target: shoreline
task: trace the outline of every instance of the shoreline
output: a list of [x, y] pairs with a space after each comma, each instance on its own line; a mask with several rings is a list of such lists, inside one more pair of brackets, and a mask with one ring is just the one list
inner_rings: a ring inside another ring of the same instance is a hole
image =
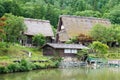
[[25, 60], [21, 60], [21, 62], [17, 63], [19, 62], [15, 63], [11, 63], [7, 65], [1, 65], [0, 68], [0, 74], [12, 73], [19, 72], [26, 72], [34, 70], [47, 69], [58, 68], [58, 62], [57, 61], [42, 63], [36, 62], [32, 63], [34, 62], [30, 62]]

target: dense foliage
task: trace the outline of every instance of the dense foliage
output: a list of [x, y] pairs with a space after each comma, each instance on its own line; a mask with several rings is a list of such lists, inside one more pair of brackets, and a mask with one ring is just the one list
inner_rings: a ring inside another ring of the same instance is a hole
[[4, 40], [8, 42], [16, 42], [22, 38], [23, 34], [22, 34], [26, 29], [24, 22], [24, 18], [12, 15], [13, 14], [6, 14], [2, 17], [5, 17], [7, 19], [4, 21], [6, 24], [4, 26], [5, 35]]
[[91, 31], [91, 35], [94, 40], [102, 42], [107, 44], [108, 42], [108, 45], [112, 46], [112, 45], [114, 41], [117, 46], [116, 42], [117, 43], [120, 43], [120, 25], [113, 25], [109, 27], [104, 26], [99, 24], [98, 24], [94, 26]]
[[55, 27], [57, 27], [58, 19], [59, 15], [63, 14], [72, 15], [87, 16], [100, 17], [104, 18], [108, 18], [114, 23], [120, 24], [120, 9], [119, 11], [120, 4], [119, 0], [0, 0], [0, 16], [3, 16], [5, 12], [6, 13], [11, 13], [15, 15], [20, 16], [32, 18], [42, 19], [46, 19], [50, 20], [51, 24]]
[[23, 72], [32, 70], [41, 69], [53, 68], [57, 68], [58, 66], [56, 65], [60, 62], [48, 60], [47, 62], [41, 62], [43, 63], [37, 62], [35, 62], [33, 63], [27, 60], [23, 59], [19, 62], [17, 63], [11, 63], [4, 65], [0, 65], [0, 75], [2, 73], [6, 73], [19, 72]]
[[3, 21], [7, 20], [3, 17], [1, 17], [0, 20], [0, 40], [1, 42], [4, 34], [5, 34], [4, 29], [5, 22]]
[[66, 42], [67, 44], [74, 43], [80, 43], [86, 45], [87, 45], [87, 41], [89, 43], [90, 41], [90, 44], [93, 40], [91, 36], [83, 34], [79, 34], [78, 36], [75, 36], [70, 39], [67, 41]]
[[99, 57], [104, 57], [104, 54], [107, 54], [108, 52], [109, 47], [105, 44], [102, 43], [98, 41], [94, 41], [90, 46], [91, 50], [92, 48], [93, 54], [94, 52], [96, 56]]
[[94, 41], [91, 45], [92, 46], [90, 47], [96, 51], [96, 53], [105, 54], [107, 53], [107, 51], [109, 48], [107, 45], [102, 43], [98, 41]]
[[46, 43], [46, 39], [45, 36], [41, 35], [43, 34], [37, 34], [39, 35], [35, 35], [33, 38], [33, 43], [37, 46], [42, 46]]

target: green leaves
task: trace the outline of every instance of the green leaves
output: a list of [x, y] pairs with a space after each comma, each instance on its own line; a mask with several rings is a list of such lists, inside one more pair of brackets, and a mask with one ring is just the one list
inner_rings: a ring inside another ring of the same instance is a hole
[[57, 27], [59, 15], [76, 15], [80, 16], [95, 17], [109, 18], [110, 19], [112, 23], [116, 24], [120, 24], [120, 17], [119, 19], [120, 14], [119, 5], [120, 5], [119, 0], [1, 0], [0, 3], [0, 16], [4, 15], [4, 13], [12, 13], [14, 15], [26, 17], [31, 18], [41, 19], [50, 20], [50, 22], [55, 28]]
[[39, 35], [35, 35], [33, 38], [33, 43], [38, 46], [43, 46], [44, 45], [46, 41], [45, 37], [41, 34], [37, 34]]
[[88, 10], [84, 10], [86, 11], [78, 11], [74, 14], [80, 16], [81, 16], [94, 17], [101, 17], [101, 13], [98, 11]]
[[110, 13], [109, 17], [112, 23], [115, 24], [120, 24], [120, 4], [118, 5], [116, 5], [110, 12]]
[[118, 42], [120, 40], [119, 36], [120, 38], [120, 29], [119, 25], [115, 25], [108, 27], [98, 24], [96, 25], [95, 25], [92, 29], [90, 33], [91, 33], [91, 35], [93, 38], [95, 40], [106, 43], [109, 42]]
[[93, 50], [97, 52], [95, 53], [102, 54], [106, 54], [109, 48], [107, 45], [102, 43], [98, 41], [95, 41], [90, 45]]
[[24, 18], [12, 15], [13, 14], [5, 14], [4, 17], [6, 17], [6, 22], [5, 20], [6, 24], [4, 30], [6, 34], [5, 39], [6, 41], [13, 42], [17, 42], [17, 39], [20, 39], [22, 35], [22, 31], [23, 33], [26, 29], [26, 27], [24, 23]]

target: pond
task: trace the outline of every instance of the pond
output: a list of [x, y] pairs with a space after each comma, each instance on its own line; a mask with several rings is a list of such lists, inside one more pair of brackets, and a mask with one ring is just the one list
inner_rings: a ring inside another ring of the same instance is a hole
[[103, 68], [99, 69], [83, 68], [69, 68], [65, 69], [50, 69], [40, 70], [36, 70], [28, 72], [15, 73], [5, 74], [0, 74], [0, 80], [120, 80], [120, 68]]

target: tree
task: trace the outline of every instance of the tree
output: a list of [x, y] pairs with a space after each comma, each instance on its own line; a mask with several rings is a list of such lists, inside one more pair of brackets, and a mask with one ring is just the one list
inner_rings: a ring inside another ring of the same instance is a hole
[[109, 17], [112, 23], [115, 24], [120, 24], [120, 4], [116, 6], [110, 11], [110, 13]]
[[20, 40], [21, 38], [23, 34], [22, 34], [26, 29], [26, 27], [24, 23], [24, 18], [22, 17], [15, 16], [11, 14], [5, 14], [4, 17], [6, 18], [6, 22], [5, 20], [6, 24], [4, 29], [6, 36], [5, 37], [5, 41], [9, 42], [7, 41], [12, 42], [18, 42], [19, 38]]
[[86, 62], [89, 56], [88, 53], [89, 55], [89, 49], [81, 49], [83, 50], [79, 50], [77, 54], [77, 57], [81, 59], [80, 60], [85, 62], [85, 60]]
[[2, 17], [3, 16], [5, 12], [5, 8], [1, 5], [0, 6], [0, 17]]
[[93, 27], [90, 32], [91, 36], [94, 40], [102, 42], [107, 43], [106, 38], [108, 38], [108, 36], [106, 36], [107, 30], [108, 29], [104, 26], [100, 24], [98, 24], [94, 26]]
[[1, 17], [0, 20], [0, 42], [3, 38], [4, 33], [5, 35], [4, 28], [5, 22], [3, 22], [7, 19], [3, 17]]
[[46, 38], [41, 34], [37, 34], [39, 35], [35, 35], [32, 39], [33, 39], [33, 43], [38, 46], [43, 46], [46, 42]]
[[112, 27], [114, 31], [113, 30], [114, 34], [113, 35], [116, 42], [118, 42], [120, 46], [120, 25], [116, 25], [118, 24], [112, 26]]
[[56, 28], [58, 22], [58, 18], [60, 14], [60, 10], [56, 8], [53, 7], [55, 6], [53, 6], [49, 4], [48, 4], [46, 8], [46, 12], [45, 19], [50, 20], [50, 23]]
[[101, 17], [101, 13], [98, 11], [88, 10], [84, 10], [86, 11], [78, 11], [74, 14], [80, 16], [81, 16], [94, 17]]
[[8, 0], [9, 1], [4, 1], [0, 4], [2, 5], [4, 9], [3, 8], [5, 14], [6, 13], [11, 13], [15, 15], [21, 15], [21, 9], [19, 5], [19, 3], [18, 5], [16, 1]]
[[[35, 18], [35, 19], [44, 19], [45, 18], [45, 13], [46, 13], [45, 7], [43, 5], [34, 5], [34, 7], [33, 7], [33, 12], [32, 13], [34, 13], [32, 14], [34, 19]], [[33, 14], [34, 14], [34, 15]]]
[[[108, 2], [107, 3], [104, 8], [105, 12], [107, 9], [108, 12], [110, 9], [110, 12], [112, 8], [120, 3], [120, 1], [118, 0], [104, 0]], [[106, 9], [106, 10], [105, 10], [105, 9]]]
[[96, 25], [92, 28], [91, 32], [90, 32], [92, 37], [94, 40], [102, 42], [107, 44], [112, 47], [112, 46], [116, 45], [116, 42], [117, 44], [120, 40], [120, 29], [119, 25], [115, 25], [107, 27], [106, 27], [102, 25], [98, 24]]
[[79, 34], [77, 37], [79, 43], [80, 42], [83, 44], [87, 43], [88, 41], [89, 43], [93, 41], [92, 37], [88, 35], [83, 34]]
[[78, 43], [81, 42], [79, 43], [84, 44], [88, 42], [92, 42], [93, 40], [91, 36], [83, 34], [79, 34], [78, 36], [75, 36], [71, 38], [67, 41], [66, 42], [67, 44], [74, 43]]
[[86, 4], [84, 0], [76, 0], [75, 3], [76, 4], [72, 4], [75, 6], [72, 6], [74, 12], [75, 11], [84, 11], [86, 8]]
[[107, 53], [109, 48], [107, 45], [102, 43], [98, 41], [94, 41], [90, 46], [90, 47], [94, 52], [95, 54], [96, 52], [96, 56], [100, 57], [104, 57], [102, 56]]

